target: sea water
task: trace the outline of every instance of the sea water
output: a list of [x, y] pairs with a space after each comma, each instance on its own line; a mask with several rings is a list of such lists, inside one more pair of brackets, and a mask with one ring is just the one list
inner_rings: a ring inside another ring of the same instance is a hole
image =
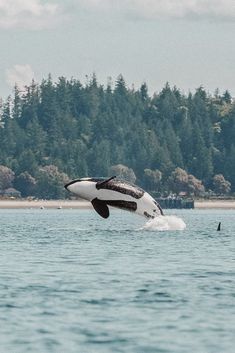
[[[92, 210], [39, 209], [33, 210], [23, 209], [19, 210], [0, 210], [0, 353], [104, 353], [109, 352], [152, 353], [234, 353], [235, 342], [235, 211], [229, 210], [184, 210], [167, 212], [167, 221], [147, 223], [140, 217], [124, 212], [112, 210], [109, 220], [103, 220]], [[221, 221], [221, 232], [215, 230]]]

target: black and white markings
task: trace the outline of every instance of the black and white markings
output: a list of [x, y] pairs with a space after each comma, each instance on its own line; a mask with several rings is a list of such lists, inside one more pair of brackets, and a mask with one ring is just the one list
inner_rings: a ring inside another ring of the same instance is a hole
[[103, 178], [83, 178], [74, 180], [65, 185], [66, 189], [91, 202], [94, 208], [99, 215], [104, 218], [109, 218], [109, 210], [108, 206], [110, 206], [137, 213], [138, 214], [147, 218], [154, 218], [163, 214], [161, 207], [147, 192], [137, 186], [125, 181], [117, 179], [114, 176], [107, 179]]

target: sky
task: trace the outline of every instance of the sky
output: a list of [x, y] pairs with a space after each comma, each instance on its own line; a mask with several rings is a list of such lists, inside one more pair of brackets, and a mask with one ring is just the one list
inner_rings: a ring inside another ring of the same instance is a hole
[[235, 98], [235, 0], [63, 0], [0, 0], [0, 97], [5, 98], [11, 93], [16, 82], [22, 91], [33, 79], [39, 82], [50, 73], [55, 82], [59, 76], [79, 79], [83, 84], [95, 73], [100, 84], [106, 85], [110, 78], [114, 85], [119, 74], [123, 75], [128, 87], [139, 88], [142, 83], [146, 82], [150, 93], [159, 92], [168, 81], [172, 87], [176, 85], [182, 92], [187, 93], [201, 86], [213, 94], [217, 87], [222, 94], [227, 88]]

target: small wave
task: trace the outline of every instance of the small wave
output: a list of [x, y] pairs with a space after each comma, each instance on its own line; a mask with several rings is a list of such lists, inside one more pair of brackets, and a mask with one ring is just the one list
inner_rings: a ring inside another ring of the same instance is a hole
[[158, 231], [177, 230], [183, 230], [186, 228], [186, 224], [185, 223], [182, 219], [178, 217], [173, 215], [168, 215], [170, 216], [160, 216], [155, 218], [148, 221], [147, 222], [141, 229], [153, 231]]

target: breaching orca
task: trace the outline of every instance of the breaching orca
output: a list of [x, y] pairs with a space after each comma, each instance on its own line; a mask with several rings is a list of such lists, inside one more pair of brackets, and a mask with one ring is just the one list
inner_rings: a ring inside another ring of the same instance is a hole
[[107, 179], [103, 178], [85, 178], [73, 180], [65, 185], [66, 189], [82, 198], [91, 202], [95, 210], [102, 218], [109, 218], [109, 210], [108, 206], [112, 206], [118, 208], [134, 212], [147, 218], [153, 218], [164, 214], [159, 204], [146, 192], [137, 186], [122, 180], [118, 179], [114, 176]]

